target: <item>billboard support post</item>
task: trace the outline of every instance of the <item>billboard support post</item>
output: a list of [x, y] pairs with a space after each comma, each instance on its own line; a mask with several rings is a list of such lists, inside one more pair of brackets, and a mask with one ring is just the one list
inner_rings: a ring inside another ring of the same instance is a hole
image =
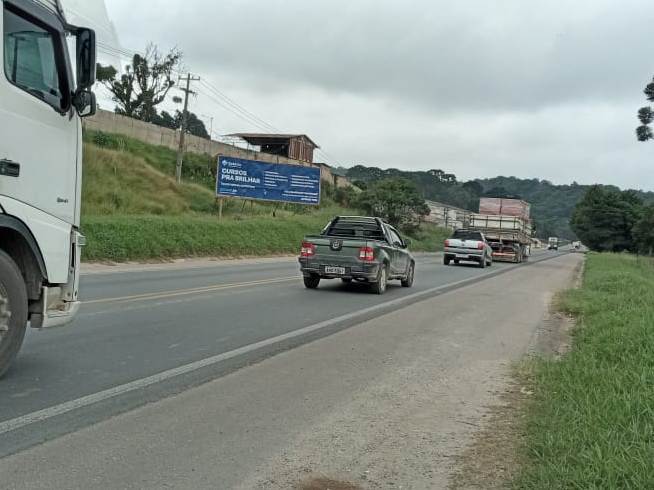
[[224, 200], [225, 199], [221, 198], [219, 200], [219, 221], [222, 221], [223, 215], [223, 208]]

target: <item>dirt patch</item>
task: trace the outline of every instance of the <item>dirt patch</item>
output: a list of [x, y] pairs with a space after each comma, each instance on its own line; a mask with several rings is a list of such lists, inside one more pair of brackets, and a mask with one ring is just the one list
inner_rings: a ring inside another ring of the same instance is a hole
[[297, 488], [297, 490], [362, 490], [362, 487], [356, 485], [351, 483], [338, 481], [325, 478], [315, 478], [300, 484]]
[[485, 427], [478, 432], [472, 445], [467, 448], [463, 454], [455, 459], [456, 470], [450, 479], [449, 487], [453, 489], [498, 489], [509, 488], [510, 484], [520, 466], [519, 452], [522, 436], [522, 426], [523, 409], [532, 394], [530, 390], [516, 379], [500, 397], [500, 404], [489, 408], [489, 412], [486, 417]]

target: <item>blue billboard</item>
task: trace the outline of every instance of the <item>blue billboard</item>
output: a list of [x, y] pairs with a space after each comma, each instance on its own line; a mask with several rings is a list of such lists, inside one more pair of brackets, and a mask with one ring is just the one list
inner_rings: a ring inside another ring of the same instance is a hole
[[220, 156], [218, 161], [216, 194], [220, 197], [233, 197], [245, 199], [262, 200], [315, 205], [320, 204], [320, 190], [321, 172], [319, 167], [269, 163], [251, 160]]

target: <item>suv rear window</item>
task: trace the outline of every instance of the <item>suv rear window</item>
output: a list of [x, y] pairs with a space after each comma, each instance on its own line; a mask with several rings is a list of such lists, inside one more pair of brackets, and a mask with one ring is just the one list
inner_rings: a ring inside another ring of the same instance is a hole
[[461, 230], [463, 231], [457, 231], [453, 234], [452, 238], [456, 239], [465, 240], [475, 240], [480, 241], [482, 240], [482, 236], [480, 232], [470, 231], [465, 231]]

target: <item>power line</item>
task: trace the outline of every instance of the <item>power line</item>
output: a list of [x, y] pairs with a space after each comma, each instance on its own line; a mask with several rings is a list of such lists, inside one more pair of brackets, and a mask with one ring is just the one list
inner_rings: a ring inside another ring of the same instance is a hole
[[[200, 89], [196, 89], [198, 93], [203, 95], [216, 104], [254, 127], [265, 132], [269, 132], [282, 133], [282, 130], [269, 123], [246, 108], [231, 98], [205, 79], [197, 79], [204, 90]], [[100, 51], [111, 56], [120, 57], [124, 57], [131, 60], [135, 54], [145, 56], [143, 53], [136, 50], [128, 50], [124, 48], [116, 47], [102, 41], [98, 41], [98, 47]], [[333, 165], [340, 165], [339, 160], [319, 147], [316, 152], [323, 156], [327, 162]], [[185, 76], [179, 71], [174, 71], [179, 77]]]
[[213, 92], [216, 95], [237, 110], [244, 113], [258, 122], [276, 132], [282, 132], [282, 131], [251, 112], [230, 98], [207, 81], [202, 81], [203, 85]]

